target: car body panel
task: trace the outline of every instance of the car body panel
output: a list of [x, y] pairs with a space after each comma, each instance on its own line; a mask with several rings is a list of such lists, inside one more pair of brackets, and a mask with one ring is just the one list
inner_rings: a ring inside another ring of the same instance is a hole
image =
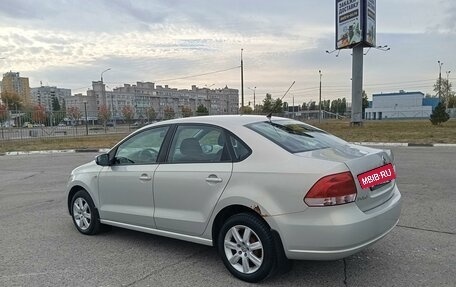
[[[134, 134], [140, 133], [147, 129], [166, 125], [173, 126], [180, 124], [205, 124], [219, 126], [240, 138], [252, 151], [246, 158], [238, 162], [216, 163], [167, 163], [165, 159], [158, 164], [128, 168], [100, 167], [93, 162], [75, 169], [72, 173], [67, 188], [67, 194], [75, 184], [88, 191], [100, 213], [102, 223], [203, 244], [211, 245], [214, 221], [219, 212], [230, 206], [243, 206], [260, 215], [281, 238], [285, 253], [289, 259], [338, 259], [352, 254], [371, 244], [388, 233], [398, 221], [401, 207], [401, 196], [395, 180], [376, 189], [361, 189], [356, 175], [393, 161], [393, 155], [387, 151], [353, 145], [338, 139], [332, 147], [296, 153], [291, 153], [246, 126], [251, 123], [268, 120], [263, 116], [208, 116], [179, 119], [156, 123], [137, 130]], [[328, 175], [351, 171], [357, 190], [357, 197], [355, 202], [335, 206], [309, 207], [304, 202], [305, 195], [319, 179]], [[137, 179], [145, 172], [153, 179], [145, 183]], [[129, 193], [117, 194], [111, 191], [116, 188], [120, 190], [133, 190]], [[213, 175], [219, 177], [222, 182], [206, 182]], [[117, 172], [117, 176], [105, 176], [108, 171]], [[127, 199], [135, 193], [140, 196], [136, 199]], [[272, 121], [279, 120], [289, 120], [272, 117]], [[128, 173], [133, 179], [125, 179]], [[111, 209], [117, 204], [118, 210]]]
[[352, 174], [357, 188], [357, 198], [356, 202], [360, 209], [364, 211], [374, 208], [380, 205], [391, 197], [394, 190], [394, 186], [395, 180], [391, 181], [390, 183], [379, 189], [363, 189], [357, 179], [357, 175], [368, 171], [392, 162], [392, 157], [390, 153], [384, 150], [377, 149], [359, 146], [347, 143], [346, 145], [340, 145], [330, 148], [317, 150], [305, 153], [301, 153], [298, 155], [311, 159], [324, 159], [332, 161], [345, 163]]
[[401, 195], [395, 185], [393, 196], [387, 201], [366, 213], [360, 210], [355, 202], [338, 206], [310, 208], [303, 212], [269, 217], [264, 218], [272, 228], [278, 231], [281, 237], [286, 255], [289, 259], [310, 260], [333, 260], [343, 258], [353, 254], [382, 238], [396, 225], [399, 219], [401, 207]]
[[225, 163], [185, 163], [161, 164], [156, 171], [154, 178], [155, 220], [158, 229], [188, 234], [193, 236], [202, 234], [207, 225], [216, 204], [223, 191], [230, 180], [233, 165], [230, 161]]
[[95, 161], [91, 161], [76, 168], [71, 172], [66, 188], [66, 196], [68, 199], [68, 203], [72, 198], [68, 198], [71, 190], [75, 187], [81, 188], [87, 191], [90, 195], [95, 205], [99, 207], [98, 184], [98, 175], [102, 168], [102, 167], [96, 164]]
[[155, 228], [155, 223], [153, 218], [154, 212], [153, 175], [159, 164], [151, 164], [147, 165], [124, 165], [104, 167], [99, 175], [99, 180], [98, 191], [100, 200], [99, 209], [100, 217], [107, 220], [115, 221], [152, 228]]

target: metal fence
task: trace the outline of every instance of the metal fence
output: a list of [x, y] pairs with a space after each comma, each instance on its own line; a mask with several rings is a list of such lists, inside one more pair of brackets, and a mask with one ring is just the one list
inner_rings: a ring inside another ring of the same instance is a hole
[[129, 124], [122, 120], [115, 121], [111, 120], [104, 123], [94, 117], [89, 117], [79, 116], [71, 118], [64, 112], [52, 112], [52, 113], [40, 111], [29, 112], [15, 111], [8, 111], [0, 116], [0, 140], [23, 140], [41, 138], [74, 137], [111, 133], [127, 133], [145, 124], [145, 121], [139, 121], [131, 120]]

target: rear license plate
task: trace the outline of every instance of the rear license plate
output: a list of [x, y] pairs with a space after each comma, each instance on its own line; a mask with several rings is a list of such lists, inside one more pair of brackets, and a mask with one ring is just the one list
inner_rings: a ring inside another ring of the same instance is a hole
[[376, 168], [372, 170], [358, 175], [357, 177], [360, 184], [363, 189], [369, 188], [392, 180], [396, 178], [396, 177], [393, 166], [391, 163], [386, 165]]

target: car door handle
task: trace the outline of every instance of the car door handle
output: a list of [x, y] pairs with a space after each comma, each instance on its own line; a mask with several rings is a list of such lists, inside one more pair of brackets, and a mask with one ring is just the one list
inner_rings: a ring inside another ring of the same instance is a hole
[[206, 178], [206, 182], [213, 183], [218, 183], [223, 181], [223, 179], [221, 178], [219, 178], [215, 175], [210, 175]]
[[138, 178], [142, 181], [150, 181], [152, 178], [146, 174], [143, 174]]

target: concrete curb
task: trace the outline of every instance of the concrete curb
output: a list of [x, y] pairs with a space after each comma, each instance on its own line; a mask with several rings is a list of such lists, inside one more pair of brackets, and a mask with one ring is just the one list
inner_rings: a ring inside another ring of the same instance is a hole
[[71, 153], [83, 153], [94, 152], [103, 153], [109, 151], [109, 149], [70, 149], [68, 150], [55, 150], [35, 151], [16, 151], [10, 152], [0, 153], [0, 156], [5, 155], [5, 156], [18, 155], [23, 155], [44, 154], [50, 154]]
[[[16, 151], [10, 152], [0, 153], [0, 156], [27, 155], [40, 154], [49, 154], [72, 153], [106, 153], [111, 149], [105, 148], [100, 149], [80, 149], [58, 150], [34, 151]], [[409, 143], [398, 143], [376, 142], [351, 142], [352, 144], [368, 146], [389, 147], [455, 147], [456, 149], [456, 144], [447, 144], [439, 143], [431, 144]]]
[[443, 144], [435, 143], [431, 144], [413, 143], [397, 143], [377, 142], [351, 142], [352, 144], [368, 146], [376, 146], [397, 147], [456, 147], [456, 144]]

